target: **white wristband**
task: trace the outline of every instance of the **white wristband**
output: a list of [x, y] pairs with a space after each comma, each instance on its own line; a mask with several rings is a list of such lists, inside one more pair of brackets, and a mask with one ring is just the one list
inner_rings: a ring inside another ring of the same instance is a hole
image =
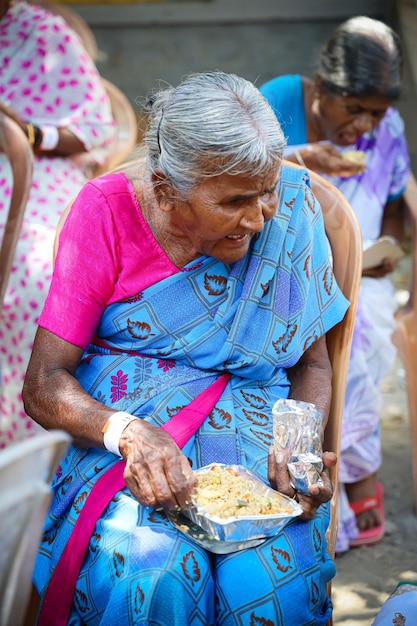
[[294, 154], [299, 165], [306, 167], [306, 165], [302, 156], [299, 150], [298, 149], [294, 149]]
[[112, 414], [105, 424], [102, 429], [104, 436], [104, 445], [107, 450], [120, 457], [122, 456], [119, 449], [119, 441], [122, 433], [131, 421], [138, 419], [138, 417], [131, 415], [125, 412], [117, 412]]
[[58, 129], [54, 126], [49, 125], [45, 125], [41, 127], [42, 136], [42, 140], [40, 146], [40, 150], [45, 151], [49, 151], [54, 150], [57, 146], [59, 142], [59, 133]]

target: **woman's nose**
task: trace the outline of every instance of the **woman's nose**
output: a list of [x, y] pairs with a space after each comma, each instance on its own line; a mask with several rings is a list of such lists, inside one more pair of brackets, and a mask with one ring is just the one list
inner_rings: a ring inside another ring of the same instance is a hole
[[263, 229], [264, 225], [263, 205], [261, 200], [257, 199], [250, 208], [248, 207], [245, 212], [241, 219], [241, 225], [245, 228], [255, 232], [259, 232]]
[[371, 130], [372, 130], [373, 126], [373, 122], [371, 114], [367, 113], [361, 113], [363, 114], [356, 116], [354, 124], [357, 130], [362, 134]]

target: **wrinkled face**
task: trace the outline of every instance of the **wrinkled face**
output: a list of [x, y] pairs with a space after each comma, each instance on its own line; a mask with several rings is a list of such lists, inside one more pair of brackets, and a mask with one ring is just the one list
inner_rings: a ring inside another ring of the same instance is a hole
[[207, 180], [194, 189], [187, 202], [176, 202], [172, 210], [171, 221], [173, 232], [187, 247], [193, 258], [202, 255], [212, 256], [225, 263], [233, 263], [242, 258], [246, 253], [253, 235], [261, 231], [265, 222], [271, 220], [275, 213], [278, 197], [276, 186], [278, 179], [279, 168], [278, 166], [263, 176], [233, 176], [225, 174]]
[[347, 146], [355, 143], [360, 136], [376, 127], [383, 117], [390, 103], [389, 99], [379, 96], [362, 97], [344, 96], [323, 94], [315, 106], [317, 107], [316, 113], [319, 117], [321, 127], [326, 139], [340, 146]]

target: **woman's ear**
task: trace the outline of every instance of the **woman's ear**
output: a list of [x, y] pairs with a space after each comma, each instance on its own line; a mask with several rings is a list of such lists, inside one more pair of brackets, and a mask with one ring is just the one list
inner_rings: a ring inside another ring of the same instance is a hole
[[317, 100], [320, 97], [322, 85], [322, 77], [318, 74], [316, 74], [314, 78], [314, 85], [313, 90], [314, 96]]
[[174, 209], [175, 199], [175, 193], [171, 185], [165, 176], [161, 171], [157, 169], [152, 174], [151, 178], [154, 191], [158, 204], [161, 209], [166, 212], [170, 212]]

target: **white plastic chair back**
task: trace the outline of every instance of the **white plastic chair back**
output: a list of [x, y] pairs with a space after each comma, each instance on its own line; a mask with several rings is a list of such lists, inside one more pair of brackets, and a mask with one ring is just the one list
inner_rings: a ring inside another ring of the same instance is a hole
[[0, 452], [0, 626], [22, 626], [31, 590], [33, 568], [38, 549], [44, 522], [51, 500], [50, 479], [71, 441], [70, 435], [57, 430], [43, 433], [11, 445]]

